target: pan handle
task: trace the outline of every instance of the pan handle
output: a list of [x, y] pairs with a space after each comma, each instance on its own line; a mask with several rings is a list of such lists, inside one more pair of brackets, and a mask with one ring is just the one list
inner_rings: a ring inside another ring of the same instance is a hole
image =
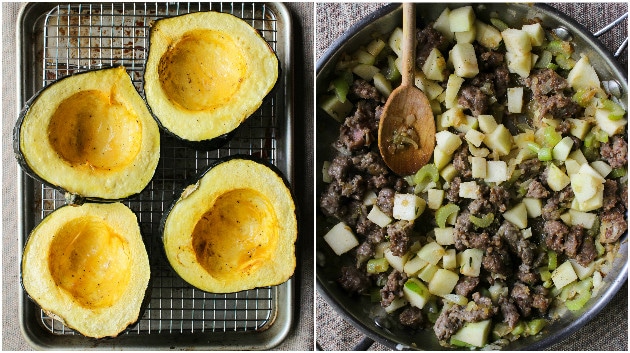
[[[624, 14], [604, 27], [598, 31], [594, 33], [594, 37], [599, 37], [609, 31], [622, 22], [628, 17], [628, 13], [624, 13]], [[628, 38], [626, 37], [622, 44], [619, 47], [615, 52], [614, 54], [613, 54], [615, 58], [618, 58], [628, 45]]]
[[366, 336], [356, 345], [353, 347], [353, 351], [366, 351], [376, 342], [370, 338]]

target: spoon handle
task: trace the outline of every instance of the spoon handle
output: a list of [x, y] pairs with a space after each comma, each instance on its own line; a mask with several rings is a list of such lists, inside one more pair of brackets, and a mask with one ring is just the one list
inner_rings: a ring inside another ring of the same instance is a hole
[[403, 5], [403, 32], [402, 55], [403, 60], [402, 65], [402, 79], [401, 86], [410, 86], [414, 85], [414, 79], [415, 45], [416, 41], [415, 34], [416, 21], [415, 10], [415, 3], [404, 2]]

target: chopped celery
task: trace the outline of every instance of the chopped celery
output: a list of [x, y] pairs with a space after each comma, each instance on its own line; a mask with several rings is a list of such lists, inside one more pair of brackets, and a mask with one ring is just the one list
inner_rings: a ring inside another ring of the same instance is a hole
[[473, 215], [469, 216], [470, 221], [477, 227], [481, 228], [485, 228], [491, 225], [494, 220], [494, 215], [493, 213], [489, 213], [484, 215], [484, 216], [480, 218]]
[[601, 102], [602, 108], [611, 112], [607, 117], [611, 120], [617, 120], [621, 119], [625, 115], [625, 111], [621, 106], [609, 99], [603, 99]]
[[447, 219], [453, 214], [459, 212], [460, 207], [454, 204], [450, 203], [449, 204], [442, 206], [435, 212], [435, 216], [436, 222], [440, 228], [445, 228]]
[[575, 65], [576, 61], [569, 56], [564, 54], [558, 54], [560, 55], [556, 55], [555, 59], [556, 63], [560, 68], [564, 70], [568, 70], [572, 69]]
[[558, 69], [559, 66], [557, 64], [553, 63], [549, 63], [547, 66], [548, 69], [554, 70], [554, 71]]
[[547, 252], [548, 258], [548, 264], [547, 268], [551, 271], [555, 270], [557, 267], [557, 254], [556, 252], [552, 250], [548, 250]]
[[624, 176], [627, 175], [627, 169], [623, 168], [624, 167], [620, 167], [618, 168], [614, 168], [608, 176], [610, 178], [616, 179]]
[[491, 18], [490, 21], [493, 26], [497, 28], [501, 32], [509, 28], [509, 27], [506, 23], [501, 20], [497, 18]]
[[436, 322], [438, 317], [439, 317], [439, 313], [428, 313], [427, 316], [428, 319], [431, 323], [435, 323]]
[[370, 291], [370, 301], [373, 303], [380, 303], [381, 299], [382, 301], [382, 296], [380, 292], [380, 288], [375, 288]]
[[[562, 296], [567, 298], [565, 302], [567, 309], [574, 311], [580, 310], [586, 303], [591, 298], [592, 278], [590, 277], [578, 282], [576, 282], [563, 290]], [[564, 293], [566, 290], [568, 293]]]
[[549, 161], [553, 160], [553, 157], [552, 148], [548, 147], [543, 147], [539, 149], [538, 154], [538, 159], [542, 161]]
[[595, 245], [598, 255], [598, 256], [602, 256], [605, 252], [605, 247], [599, 241], [595, 241]]
[[473, 348], [476, 347], [465, 342], [458, 340], [454, 338], [450, 338], [450, 344], [454, 346], [461, 347], [469, 348]]
[[386, 258], [382, 257], [384, 258], [372, 259], [368, 260], [367, 265], [367, 272], [371, 274], [375, 274], [382, 273], [388, 270], [389, 268], [389, 264]]
[[595, 132], [592, 130], [588, 132], [584, 139], [584, 147], [589, 148], [599, 148], [600, 144], [596, 136]]
[[527, 145], [527, 147], [534, 153], [538, 154], [541, 147], [540, 145], [534, 142], [528, 142]]
[[539, 272], [542, 282], [547, 281], [551, 279], [551, 273], [549, 269], [547, 268], [541, 268], [540, 267]]
[[599, 159], [600, 157], [599, 147], [594, 147], [588, 148], [584, 145], [581, 150], [584, 156], [587, 160], [588, 162], [592, 162]]
[[595, 133], [595, 137], [597, 140], [598, 141], [602, 143], [607, 143], [609, 139], [609, 137], [607, 133], [600, 129], [597, 129]]
[[559, 40], [554, 40], [549, 42], [546, 48], [546, 50], [550, 52], [553, 56], [562, 55], [569, 56], [573, 51], [570, 42]]
[[523, 321], [519, 321], [512, 330], [511, 333], [513, 336], [517, 336], [522, 334], [524, 333], [526, 329], [526, 325]]
[[413, 178], [415, 185], [420, 184], [426, 181], [431, 182], [435, 182], [439, 181], [439, 173], [438, 169], [436, 165], [432, 163], [424, 165], [414, 176]]
[[550, 64], [553, 57], [550, 51], [544, 50], [540, 55], [535, 65], [535, 68], [546, 68]]
[[543, 144], [547, 147], [548, 147], [552, 148], [562, 140], [562, 135], [558, 132], [557, 132], [553, 126], [548, 126], [544, 128], [543, 132], [544, 140]]
[[589, 105], [592, 99], [595, 95], [597, 91], [596, 89], [592, 88], [582, 88], [577, 90], [577, 92], [573, 95], [572, 100], [582, 107], [585, 107]]
[[341, 103], [345, 103], [347, 98], [347, 95], [349, 91], [349, 85], [345, 78], [343, 77], [339, 77], [332, 81], [333, 87], [334, 92], [338, 99]]
[[528, 322], [527, 323], [527, 331], [529, 335], [535, 335], [537, 334], [546, 326], [547, 322], [546, 320], [542, 318], [537, 318], [539, 319], [534, 319]]
[[492, 336], [495, 340], [503, 337], [510, 333], [512, 330], [507, 323], [503, 322], [500, 322], [493, 325]]

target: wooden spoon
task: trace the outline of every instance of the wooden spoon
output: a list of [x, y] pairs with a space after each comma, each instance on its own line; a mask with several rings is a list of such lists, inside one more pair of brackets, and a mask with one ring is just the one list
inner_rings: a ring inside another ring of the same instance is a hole
[[435, 122], [430, 104], [424, 93], [415, 86], [414, 81], [415, 55], [415, 5], [411, 3], [403, 3], [402, 82], [389, 96], [382, 112], [379, 124], [378, 135], [378, 144], [381, 155], [388, 167], [395, 173], [402, 176], [410, 175], [415, 173], [431, 159], [435, 145]]

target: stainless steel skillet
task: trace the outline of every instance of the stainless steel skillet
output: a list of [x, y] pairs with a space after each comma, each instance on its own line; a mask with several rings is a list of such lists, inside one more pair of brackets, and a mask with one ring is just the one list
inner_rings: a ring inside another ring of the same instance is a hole
[[[317, 276], [317, 284], [319, 292], [343, 316], [373, 339], [391, 348], [403, 348], [414, 343], [421, 349], [443, 349], [437, 343], [431, 331], [425, 331], [411, 336], [408, 332], [391, 327], [389, 329], [378, 326], [371, 314], [371, 305], [368, 300], [360, 301], [355, 298], [349, 298], [335, 283], [340, 264], [349, 259], [339, 259], [326, 249], [326, 244], [318, 241]], [[577, 55], [584, 53], [588, 55], [602, 80], [616, 80], [621, 86], [621, 100], [627, 103], [627, 73], [595, 38], [580, 25], [546, 5], [492, 4], [474, 5], [478, 16], [487, 20], [493, 12], [500, 14], [500, 18], [512, 26], [520, 25], [525, 18], [540, 17], [546, 28], [565, 28], [572, 36]], [[574, 315], [566, 315], [548, 327], [543, 335], [527, 338], [513, 343], [507, 349], [541, 349], [562, 340], [596, 315], [610, 300], [627, 279], [627, 234], [622, 240], [622, 245], [613, 269], [607, 278], [606, 288], [580, 312]], [[342, 52], [348, 52], [369, 41], [373, 33], [386, 33], [402, 23], [400, 5], [389, 5], [375, 12], [347, 31], [345, 35], [337, 40], [317, 64], [317, 90], [319, 95], [326, 89], [333, 66]], [[329, 146], [338, 134], [337, 125], [331, 124], [332, 120], [319, 111], [317, 117], [317, 128], [316, 165], [319, 167], [323, 161], [329, 159], [332, 152]], [[445, 5], [454, 8], [461, 4], [418, 4], [419, 25], [438, 17]], [[320, 241], [327, 225], [322, 215], [317, 213], [317, 234]], [[320, 174], [316, 172], [318, 196], [323, 189]], [[383, 326], [387, 325], [387, 320], [377, 320]]]

